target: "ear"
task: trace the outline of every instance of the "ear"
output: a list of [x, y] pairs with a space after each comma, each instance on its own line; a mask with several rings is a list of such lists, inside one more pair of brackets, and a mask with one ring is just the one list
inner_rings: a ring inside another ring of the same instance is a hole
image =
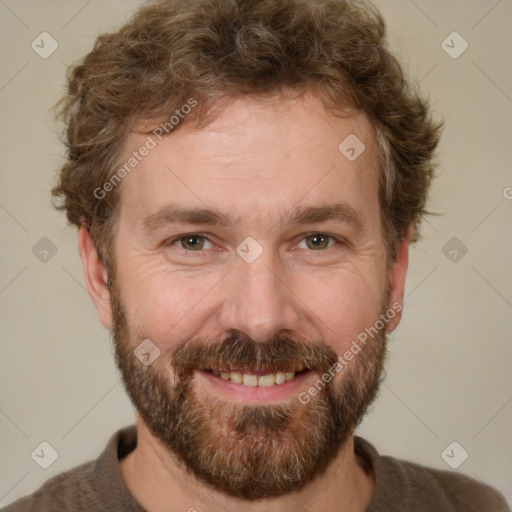
[[78, 231], [78, 242], [80, 255], [86, 284], [88, 292], [98, 312], [98, 317], [103, 326], [110, 330], [112, 329], [112, 314], [110, 302], [110, 293], [107, 287], [107, 281], [108, 277], [106, 268], [97, 251], [92, 238], [89, 232], [85, 226], [81, 226]]
[[398, 325], [401, 319], [403, 307], [403, 300], [406, 274], [408, 266], [408, 252], [412, 231], [409, 227], [399, 247], [396, 258], [389, 272], [389, 299], [388, 308], [392, 308], [394, 304], [400, 304], [400, 309], [393, 308], [396, 312], [396, 315], [391, 319], [387, 325], [386, 330], [387, 333], [391, 333]]

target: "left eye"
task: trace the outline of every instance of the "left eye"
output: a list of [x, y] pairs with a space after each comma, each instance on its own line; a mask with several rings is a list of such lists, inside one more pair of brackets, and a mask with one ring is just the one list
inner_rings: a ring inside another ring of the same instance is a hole
[[[317, 250], [321, 250], [326, 249], [332, 246], [336, 241], [332, 236], [321, 233], [314, 233], [316, 234], [311, 234], [302, 239], [300, 243], [305, 242], [308, 249]], [[333, 242], [330, 245], [329, 242]]]

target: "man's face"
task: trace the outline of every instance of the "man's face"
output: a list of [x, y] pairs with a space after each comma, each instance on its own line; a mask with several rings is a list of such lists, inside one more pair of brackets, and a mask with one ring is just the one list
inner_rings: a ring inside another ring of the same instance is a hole
[[[383, 329], [326, 383], [320, 379], [350, 347], [359, 334], [376, 323], [397, 295], [388, 285], [388, 273], [378, 200], [378, 167], [374, 136], [366, 119], [361, 116], [338, 118], [329, 113], [315, 96], [307, 95], [304, 99], [264, 103], [248, 96], [228, 104], [216, 120], [199, 130], [186, 125], [157, 144], [122, 182], [122, 199], [115, 249], [116, 268], [111, 297], [116, 355], [128, 391], [140, 415], [152, 434], [199, 478], [228, 494], [254, 499], [284, 494], [303, 486], [326, 469], [362, 417], [376, 393], [385, 352], [385, 333]], [[145, 366], [133, 352], [147, 338], [161, 352], [151, 365]], [[337, 148], [348, 135], [355, 135], [367, 147], [354, 161], [351, 150], [342, 152]], [[130, 134], [125, 149], [126, 160], [147, 141], [146, 135]], [[203, 214], [183, 215], [185, 210], [212, 210], [218, 217]], [[297, 398], [317, 383], [317, 393], [308, 393], [308, 402]], [[395, 327], [396, 320], [387, 325], [388, 331]], [[232, 370], [231, 376], [215, 374]]]

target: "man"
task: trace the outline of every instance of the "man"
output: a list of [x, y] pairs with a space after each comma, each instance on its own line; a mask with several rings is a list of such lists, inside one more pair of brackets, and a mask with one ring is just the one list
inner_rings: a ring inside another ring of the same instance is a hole
[[68, 124], [68, 156], [54, 192], [70, 222], [78, 227], [79, 245], [87, 287], [103, 325], [112, 330], [118, 367], [137, 411], [136, 424], [115, 434], [99, 459], [57, 476], [32, 495], [13, 504], [6, 511], [40, 510], [207, 511], [258, 510], [273, 511], [507, 511], [507, 505], [497, 491], [467, 477], [381, 456], [370, 443], [353, 433], [376, 395], [386, 354], [386, 337], [400, 322], [409, 244], [416, 241], [434, 168], [432, 161], [442, 127], [430, 118], [428, 107], [403, 77], [397, 61], [386, 51], [383, 20], [369, 3], [334, 0], [196, 0], [168, 0], [145, 5], [118, 33], [101, 36], [90, 54], [71, 73], [62, 112]]

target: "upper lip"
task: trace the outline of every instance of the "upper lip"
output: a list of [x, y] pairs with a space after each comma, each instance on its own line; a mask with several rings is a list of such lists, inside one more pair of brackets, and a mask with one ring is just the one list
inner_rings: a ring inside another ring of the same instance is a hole
[[257, 375], [261, 376], [264, 375], [280, 373], [289, 373], [293, 372], [297, 373], [302, 371], [306, 369], [305, 365], [300, 367], [281, 369], [272, 368], [262, 369], [240, 368], [200, 368], [203, 370], [211, 370], [220, 372], [233, 373], [244, 373]]

